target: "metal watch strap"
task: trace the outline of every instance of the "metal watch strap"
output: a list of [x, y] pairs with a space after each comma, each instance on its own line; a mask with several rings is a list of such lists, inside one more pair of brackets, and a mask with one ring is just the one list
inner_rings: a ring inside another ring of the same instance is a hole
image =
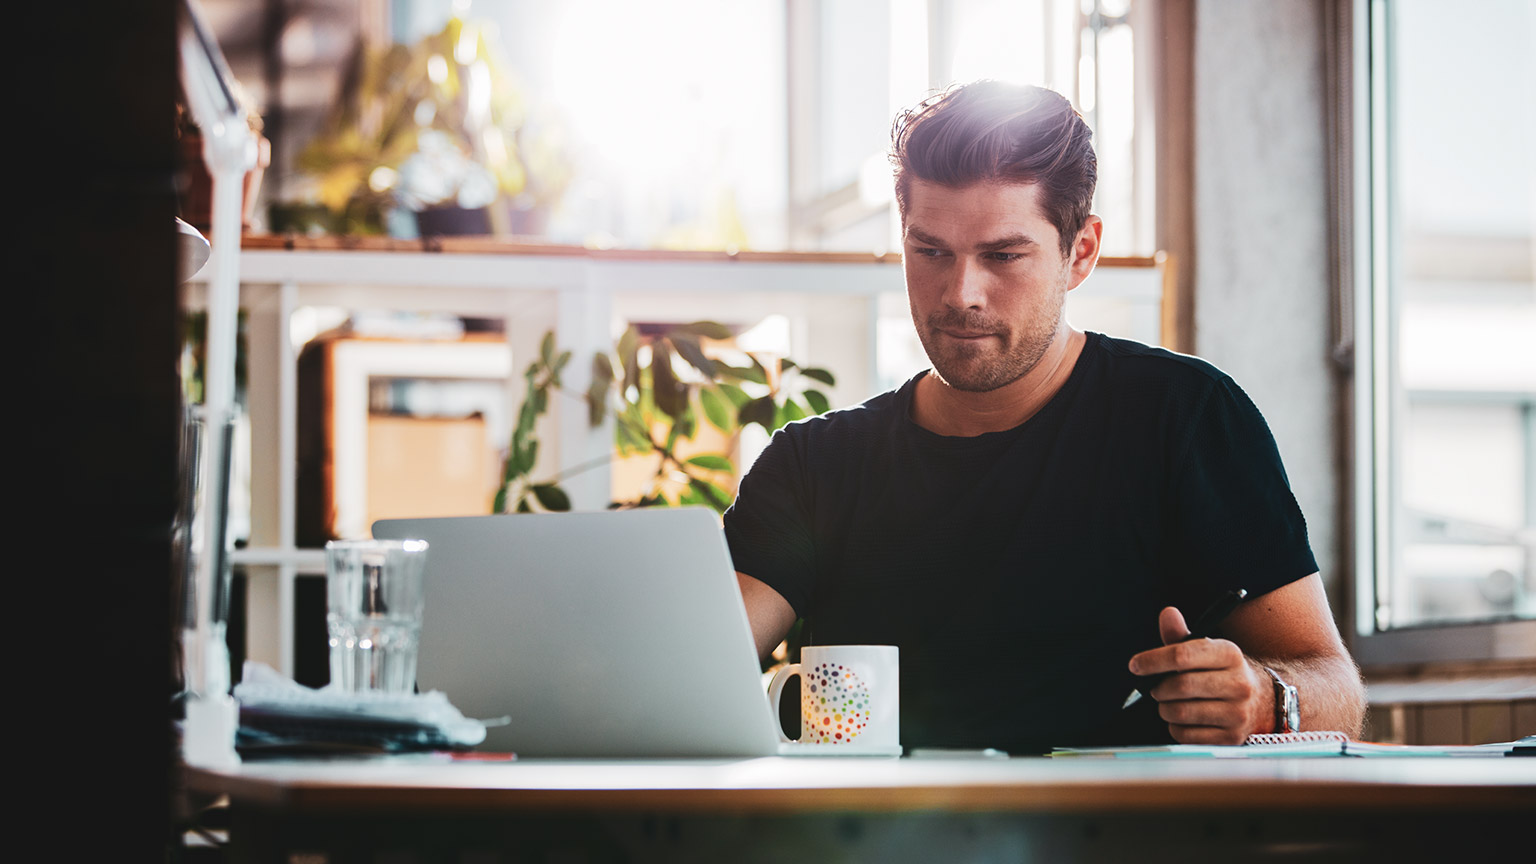
[[1288, 684], [1271, 668], [1264, 666], [1265, 670], [1273, 680], [1274, 694], [1274, 732], [1279, 733], [1299, 732], [1299, 707], [1296, 687]]

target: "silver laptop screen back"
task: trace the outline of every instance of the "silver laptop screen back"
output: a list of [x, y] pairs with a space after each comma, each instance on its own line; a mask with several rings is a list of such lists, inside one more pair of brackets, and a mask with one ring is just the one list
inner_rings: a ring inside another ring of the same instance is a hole
[[467, 717], [511, 717], [509, 725], [490, 729], [482, 749], [552, 757], [733, 756], [774, 754], [778, 742], [762, 686], [746, 616], [717, 517], [703, 509], [652, 510], [393, 520], [375, 523], [375, 537], [426, 539], [430, 543], [418, 676], [419, 690], [441, 690]]

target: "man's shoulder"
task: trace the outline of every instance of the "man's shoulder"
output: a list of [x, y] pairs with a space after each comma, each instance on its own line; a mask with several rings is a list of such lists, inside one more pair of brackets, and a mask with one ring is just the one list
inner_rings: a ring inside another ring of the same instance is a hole
[[1212, 363], [1202, 358], [1131, 340], [1095, 333], [1095, 347], [1111, 366], [1114, 374], [1143, 378], [1161, 378], [1194, 382], [1224, 383], [1231, 380], [1228, 375]]
[[1099, 377], [1101, 397], [1131, 412], [1146, 412], [1165, 421], [1200, 414], [1249, 413], [1258, 414], [1258, 409], [1241, 385], [1215, 364], [1202, 358], [1132, 341], [1099, 335], [1098, 343], [1103, 374]]
[[898, 387], [871, 397], [856, 405], [833, 410], [790, 423], [781, 428], [780, 433], [796, 438], [820, 438], [826, 436], [861, 436], [873, 430], [888, 427], [894, 420], [906, 416], [914, 379]]
[[1104, 397], [1150, 405], [1178, 404], [1192, 409], [1216, 393], [1241, 391], [1234, 380], [1216, 365], [1203, 358], [1129, 340], [1095, 334], [1097, 387]]

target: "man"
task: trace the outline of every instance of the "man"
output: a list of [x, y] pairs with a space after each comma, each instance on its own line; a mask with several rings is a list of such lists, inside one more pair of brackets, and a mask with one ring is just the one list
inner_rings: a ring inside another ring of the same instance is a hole
[[[906, 281], [915, 326], [934, 367], [891, 393], [781, 429], [744, 479], [724, 524], [758, 650], [765, 656], [800, 616], [814, 644], [895, 644], [901, 647], [901, 731], [905, 747], [994, 747], [1018, 753], [1071, 744], [1230, 743], [1296, 725], [1288, 696], [1299, 696], [1301, 728], [1360, 732], [1363, 687], [1332, 620], [1300, 514], [1266, 423], [1246, 395], [1226, 374], [1196, 358], [1073, 329], [1062, 316], [1066, 294], [1086, 280], [1098, 258], [1103, 223], [1089, 211], [1097, 173], [1089, 129], [1062, 96], [1037, 88], [978, 82], [924, 102], [898, 118], [892, 137]], [[1190, 618], [1236, 588], [1249, 594], [1209, 638], [1183, 642]], [[1157, 681], [1148, 698], [1122, 709], [1130, 689]]]

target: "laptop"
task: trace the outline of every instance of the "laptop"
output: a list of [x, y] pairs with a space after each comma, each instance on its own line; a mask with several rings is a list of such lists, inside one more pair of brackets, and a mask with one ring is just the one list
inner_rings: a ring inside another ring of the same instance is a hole
[[491, 727], [480, 749], [536, 757], [727, 757], [826, 754], [812, 745], [782, 745], [769, 707], [746, 613], [717, 515], [703, 508], [653, 509], [620, 511], [382, 520], [372, 526], [375, 538], [419, 538], [429, 542], [418, 674], [420, 691], [440, 690], [465, 716], [480, 719], [511, 717], [508, 725]]

